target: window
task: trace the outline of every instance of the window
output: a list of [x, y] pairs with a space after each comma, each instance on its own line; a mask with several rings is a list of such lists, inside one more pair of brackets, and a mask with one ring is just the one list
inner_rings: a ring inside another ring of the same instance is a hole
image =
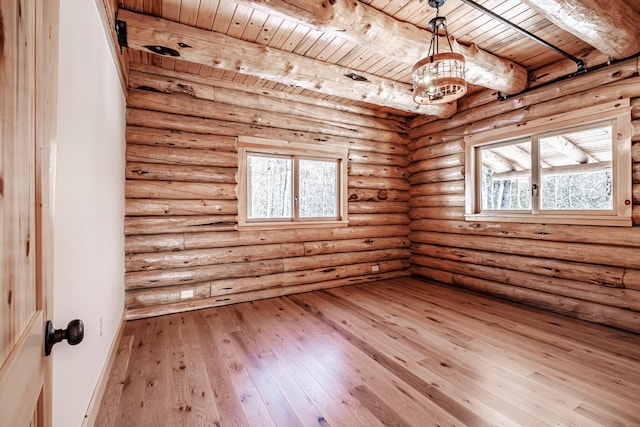
[[346, 201], [347, 187], [347, 150], [283, 141], [241, 137], [238, 142], [239, 164], [239, 217], [238, 222], [240, 227], [278, 228], [291, 226], [308, 227], [323, 225], [332, 226], [347, 224], [347, 205]]
[[613, 102], [577, 111], [466, 137], [466, 219], [476, 221], [506, 221], [601, 225], [631, 225], [631, 156], [629, 99]]

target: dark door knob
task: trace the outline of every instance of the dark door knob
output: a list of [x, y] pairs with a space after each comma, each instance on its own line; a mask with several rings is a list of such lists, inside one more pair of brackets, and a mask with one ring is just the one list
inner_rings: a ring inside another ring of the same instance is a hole
[[70, 345], [77, 345], [83, 340], [84, 334], [84, 324], [82, 320], [77, 319], [69, 322], [66, 329], [55, 329], [51, 321], [46, 321], [45, 334], [45, 356], [50, 356], [53, 345], [66, 339]]

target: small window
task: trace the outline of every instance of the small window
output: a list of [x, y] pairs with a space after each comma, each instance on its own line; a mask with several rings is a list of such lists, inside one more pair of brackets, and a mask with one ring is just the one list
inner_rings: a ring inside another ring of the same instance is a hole
[[541, 119], [525, 124], [528, 129], [523, 131], [518, 125], [507, 128], [465, 138], [468, 170], [466, 177], [466, 219], [476, 221], [506, 221], [604, 225], [631, 225], [631, 186], [630, 119], [628, 99], [546, 119]]
[[298, 227], [323, 225], [332, 226], [347, 224], [346, 200], [347, 150], [315, 146], [315, 145], [254, 138], [240, 138], [238, 142], [239, 164], [239, 227], [248, 226], [265, 228]]

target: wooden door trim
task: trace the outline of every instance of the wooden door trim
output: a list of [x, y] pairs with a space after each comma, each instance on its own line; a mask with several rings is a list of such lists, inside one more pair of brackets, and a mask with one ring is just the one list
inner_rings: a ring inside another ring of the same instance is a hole
[[[55, 151], [57, 132], [58, 53], [59, 49], [59, 0], [49, 0], [45, 2], [38, 2], [36, 29], [36, 102], [35, 106], [36, 128], [35, 178], [36, 214], [36, 277], [39, 303], [43, 313], [42, 324], [43, 331], [46, 320], [53, 318], [53, 269], [55, 174]], [[52, 392], [52, 357], [47, 357], [44, 364], [44, 393], [40, 397], [38, 425], [47, 426], [52, 424], [53, 411], [52, 404], [53, 397]], [[44, 343], [39, 344], [44, 349]]]

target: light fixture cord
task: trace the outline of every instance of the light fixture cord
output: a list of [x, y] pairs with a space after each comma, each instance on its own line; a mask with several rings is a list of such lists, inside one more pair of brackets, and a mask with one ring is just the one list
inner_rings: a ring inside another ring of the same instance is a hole
[[[433, 37], [435, 40], [435, 45], [434, 54], [439, 52], [439, 39], [438, 35], [439, 29], [437, 25], [438, 20], [436, 20], [436, 24], [434, 27], [434, 32]], [[439, 17], [439, 7], [436, 7], [436, 19]], [[433, 61], [433, 55], [431, 60]]]
[[448, 42], [450, 49], [450, 50], [453, 54], [453, 51], [451, 41], [449, 36], [448, 31], [446, 24], [443, 23], [443, 27], [445, 32], [445, 36]]

